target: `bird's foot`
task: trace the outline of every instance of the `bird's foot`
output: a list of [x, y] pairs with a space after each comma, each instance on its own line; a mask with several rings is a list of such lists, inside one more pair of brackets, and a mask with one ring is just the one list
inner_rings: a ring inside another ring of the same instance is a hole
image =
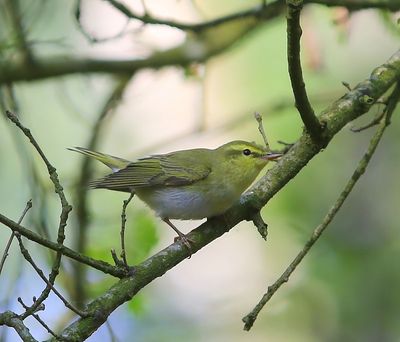
[[189, 238], [184, 234], [178, 234], [180, 235], [174, 238], [174, 242], [181, 241], [187, 248], [189, 252], [189, 257], [187, 258], [191, 258], [192, 253], [193, 255], [192, 245], [190, 245], [195, 243], [195, 241]]

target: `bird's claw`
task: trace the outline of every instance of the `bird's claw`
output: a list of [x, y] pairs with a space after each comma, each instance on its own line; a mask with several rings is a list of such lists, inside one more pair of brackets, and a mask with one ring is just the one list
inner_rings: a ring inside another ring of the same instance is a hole
[[187, 258], [191, 258], [192, 252], [192, 245], [190, 244], [194, 244], [194, 241], [187, 237], [187, 236], [183, 234], [174, 238], [174, 242], [181, 241], [187, 248], [189, 252], [189, 257]]

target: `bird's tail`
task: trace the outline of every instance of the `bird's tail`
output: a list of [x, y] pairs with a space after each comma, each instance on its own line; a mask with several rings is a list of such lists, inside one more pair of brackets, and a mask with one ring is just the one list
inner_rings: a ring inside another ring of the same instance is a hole
[[106, 154], [94, 151], [89, 150], [85, 148], [79, 147], [73, 147], [67, 149], [69, 150], [81, 153], [85, 155], [93, 158], [101, 162], [107, 166], [112, 169], [113, 172], [116, 172], [128, 166], [128, 165], [132, 162], [127, 160]]

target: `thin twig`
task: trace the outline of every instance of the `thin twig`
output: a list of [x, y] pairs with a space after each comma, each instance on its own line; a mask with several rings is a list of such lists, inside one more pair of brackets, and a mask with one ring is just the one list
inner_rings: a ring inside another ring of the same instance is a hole
[[251, 217], [251, 219], [254, 225], [256, 226], [259, 233], [265, 241], [266, 240], [267, 240], [268, 231], [268, 227], [267, 223], [264, 222], [259, 211], [256, 214]]
[[123, 201], [122, 211], [121, 216], [121, 228], [120, 232], [121, 246], [121, 257], [125, 266], [128, 266], [126, 255], [125, 244], [125, 234], [126, 220], [127, 222], [126, 215], [126, 209], [128, 205], [136, 193], [132, 192], [131, 193], [128, 199]]
[[[12, 233], [8, 241], [1, 260], [0, 263], [0, 276], [6, 260], [12, 242], [15, 235], [15, 231], [12, 231]], [[18, 224], [22, 224], [21, 223], [26, 214], [32, 206], [32, 200], [30, 199], [27, 203], [23, 212], [18, 221]]]
[[5, 216], [0, 213], [0, 222], [12, 230], [17, 232], [28, 239], [56, 252], [60, 252], [64, 255], [72, 259], [85, 264], [107, 274], [113, 275], [114, 277], [121, 278], [128, 276], [128, 273], [126, 269], [114, 266], [104, 261], [95, 259], [84, 255], [77, 252], [65, 246], [51, 241], [42, 237], [38, 234], [18, 224], [14, 221]]
[[[147, 10], [145, 8], [145, 14], [143, 15], [136, 14], [123, 4], [116, 0], [105, 0], [112, 6], [123, 14], [128, 18], [138, 20], [145, 24], [165, 25], [187, 31], [199, 33], [209, 28], [216, 27], [222, 24], [249, 17], [261, 18], [269, 13], [273, 7], [283, 6], [285, 0], [279, 0], [268, 3], [264, 1], [260, 4], [248, 9], [238, 12], [200, 23], [190, 24], [168, 20], [164, 20], [159, 18], [155, 18], [148, 14]], [[374, 0], [359, 0], [355, 1], [343, 0], [305, 0], [304, 3], [317, 3], [329, 6], [342, 6], [352, 10], [357, 10], [369, 8], [377, 8], [388, 9], [394, 11], [398, 11], [400, 7], [397, 0], [382, 2]]]
[[220, 17], [219, 18], [196, 24], [190, 24], [182, 23], [170, 20], [164, 20], [150, 16], [146, 11], [144, 15], [136, 14], [123, 4], [121, 2], [114, 0], [105, 0], [112, 6], [123, 14], [128, 18], [138, 20], [145, 24], [149, 24], [164, 25], [180, 29], [181, 30], [199, 33], [209, 28], [216, 27], [225, 23], [249, 17], [262, 18], [269, 15], [271, 12], [275, 13], [277, 8], [281, 8], [285, 1], [281, 0], [278, 0], [265, 5], [258, 5], [246, 10]]
[[29, 252], [25, 247], [22, 240], [21, 235], [18, 233], [15, 234], [18, 240], [21, 252], [24, 257], [31, 265], [40, 277], [46, 284], [54, 293], [64, 304], [65, 306], [77, 314], [82, 317], [86, 317], [87, 315], [86, 313], [76, 308], [63, 297], [59, 291], [55, 288], [53, 284], [49, 282], [49, 281], [44, 274], [44, 273], [36, 264], [32, 258]]
[[[54, 185], [54, 189], [60, 199], [61, 207], [61, 211], [57, 235], [57, 244], [62, 247], [65, 239], [65, 229], [70, 211], [72, 210], [72, 206], [70, 206], [66, 198], [58, 177], [56, 170], [49, 161], [29, 130], [21, 124], [17, 116], [9, 111], [6, 111], [7, 117], [25, 134], [40, 156], [47, 168], [50, 179]], [[55, 260], [54, 260], [48, 280], [53, 286], [55, 281], [55, 280], [58, 275], [61, 263], [61, 259], [63, 254], [59, 251], [57, 251]], [[32, 305], [31, 310], [26, 311], [24, 315], [26, 317], [33, 312], [35, 312], [35, 308], [43, 302], [49, 295], [51, 289], [47, 284], [36, 302]]]
[[[40, 317], [37, 313], [33, 313], [32, 315], [44, 328], [49, 333], [60, 341], [64, 341], [66, 339], [64, 339], [53, 332], [49, 327]], [[23, 301], [21, 297], [19, 297], [18, 300], [18, 302], [22, 305], [25, 310], [28, 310], [29, 308]], [[34, 299], [35, 301], [35, 298]]]
[[354, 128], [354, 127], [350, 129], [352, 132], [357, 133], [361, 132], [367, 129], [379, 124], [384, 116], [385, 114], [385, 110], [384, 110], [372, 120], [372, 121], [365, 125], [357, 128]]
[[[97, 38], [93, 36], [88, 32], [86, 31], [81, 22], [81, 0], [78, 0], [76, 3], [74, 13], [76, 22], [80, 31], [90, 43], [94, 44], [107, 42], [113, 40], [117, 39], [124, 36], [129, 33], [126, 29], [129, 23], [129, 20], [127, 20], [124, 26], [120, 32], [110, 37], [102, 38]], [[131, 30], [132, 33], [137, 30]]]
[[256, 112], [255, 111], [254, 116], [255, 118], [258, 123], [258, 127], [259, 131], [261, 134], [263, 138], [264, 142], [266, 146], [267, 151], [270, 151], [270, 148], [267, 137], [266, 136], [262, 121], [262, 116], [260, 113]]
[[265, 305], [282, 285], [288, 281], [290, 276], [301, 262], [315, 243], [321, 236], [324, 231], [332, 221], [357, 182], [364, 173], [382, 137], [385, 130], [390, 123], [390, 119], [397, 104], [400, 98], [400, 82], [396, 86], [389, 99], [385, 117], [381, 122], [380, 126], [372, 138], [366, 152], [358, 164], [350, 179], [341, 193], [337, 200], [328, 212], [321, 223], [313, 231], [309, 239], [301, 250], [282, 274], [268, 289], [260, 301], [249, 314], [242, 319], [245, 324], [244, 326], [244, 330], [250, 330], [262, 309]]
[[302, 34], [302, 30], [300, 24], [300, 13], [302, 8], [303, 2], [302, 0], [287, 0], [287, 6], [288, 10], [287, 17], [287, 48], [288, 68], [292, 86], [296, 107], [298, 110], [304, 124], [311, 137], [317, 142], [321, 142], [322, 136], [321, 138], [322, 129], [321, 125], [313, 110], [308, 98], [303, 77], [300, 56], [300, 39]]

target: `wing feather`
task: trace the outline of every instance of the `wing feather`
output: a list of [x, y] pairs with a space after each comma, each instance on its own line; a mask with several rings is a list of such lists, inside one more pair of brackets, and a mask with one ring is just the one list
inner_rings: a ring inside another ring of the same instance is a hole
[[[188, 185], [207, 177], [211, 171], [208, 155], [209, 150], [203, 149], [198, 149], [194, 156], [186, 152], [190, 151], [180, 151], [164, 155], [157, 155], [141, 159], [114, 173], [108, 175], [103, 178], [90, 183], [91, 188], [105, 188], [113, 190], [131, 192], [136, 188], [163, 185], [164, 186], [179, 186]], [[199, 151], [203, 158], [199, 158]]]

